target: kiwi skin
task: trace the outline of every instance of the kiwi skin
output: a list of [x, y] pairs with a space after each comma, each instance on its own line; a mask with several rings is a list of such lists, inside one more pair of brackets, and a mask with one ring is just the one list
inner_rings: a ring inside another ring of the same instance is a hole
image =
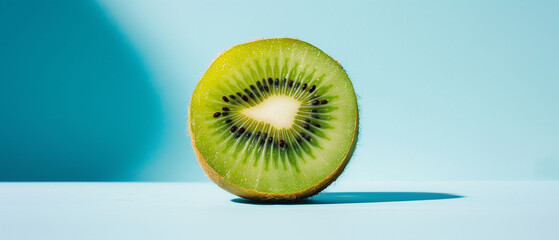
[[[310, 187], [301, 191], [293, 193], [280, 194], [261, 192], [251, 189], [246, 189], [236, 185], [228, 181], [217, 173], [206, 161], [202, 155], [198, 150], [195, 140], [190, 119], [191, 113], [190, 106], [188, 109], [188, 127], [194, 152], [200, 165], [207, 176], [221, 188], [237, 196], [257, 202], [268, 203], [293, 203], [313, 196], [319, 193], [335, 181], [342, 173], [349, 162], [355, 150], [359, 131], [359, 114], [358, 105], [356, 105], [356, 122], [352, 138], [352, 143], [351, 147], [346, 154], [343, 160], [337, 168], [328, 176], [321, 181]], [[227, 51], [224, 51], [217, 56], [214, 60], [220, 56]], [[344, 68], [337, 60], [336, 62], [340, 67]]]

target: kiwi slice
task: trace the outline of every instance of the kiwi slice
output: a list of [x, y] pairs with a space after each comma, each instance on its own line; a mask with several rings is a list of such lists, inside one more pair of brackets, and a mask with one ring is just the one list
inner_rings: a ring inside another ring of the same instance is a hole
[[258, 201], [292, 201], [305, 198], [318, 193], [334, 181], [343, 171], [353, 152], [357, 138], [358, 124], [358, 107], [352, 83], [344, 70], [335, 60], [311, 44], [292, 38], [275, 38], [253, 41], [235, 46], [217, 57], [203, 76], [193, 92], [189, 113], [189, 128], [195, 153], [201, 166], [210, 179], [226, 190], [241, 197]]

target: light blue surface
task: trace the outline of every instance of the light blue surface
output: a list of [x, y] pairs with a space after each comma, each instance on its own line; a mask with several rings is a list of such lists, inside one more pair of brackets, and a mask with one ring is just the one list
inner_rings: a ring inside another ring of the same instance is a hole
[[318, 196], [304, 204], [296, 205], [257, 205], [244, 203], [210, 183], [0, 183], [0, 239], [6, 240], [47, 239], [445, 239], [505, 239], [510, 240], [521, 239], [556, 240], [559, 236], [557, 225], [559, 221], [559, 181], [517, 182], [397, 182], [340, 184], [328, 189], [329, 193]]
[[196, 83], [217, 54], [235, 44], [262, 37], [291, 36], [310, 42], [340, 61], [354, 81], [361, 109], [361, 135], [356, 154], [341, 180], [511, 180], [559, 179], [559, 19], [559, 3], [555, 1], [385, 1], [173, 1], [102, 0], [88, 3], [70, 1], [45, 4], [3, 0], [0, 10], [0, 67], [2, 86], [0, 90], [0, 134], [0, 180], [206, 180], [196, 162], [186, 132], [186, 111], [190, 95]]

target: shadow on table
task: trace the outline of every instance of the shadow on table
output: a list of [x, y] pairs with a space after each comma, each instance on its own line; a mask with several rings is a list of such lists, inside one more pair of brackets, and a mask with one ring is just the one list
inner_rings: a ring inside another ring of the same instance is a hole
[[[437, 200], [460, 198], [465, 197], [463, 196], [445, 193], [427, 192], [331, 192], [327, 193], [323, 193], [308, 199], [288, 204], [295, 204], [299, 205], [304, 204], [340, 204], [363, 203], [399, 202], [402, 201], [414, 201]], [[265, 205], [278, 204], [276, 203], [261, 203], [241, 198], [236, 198], [231, 200], [232, 202], [246, 204]]]

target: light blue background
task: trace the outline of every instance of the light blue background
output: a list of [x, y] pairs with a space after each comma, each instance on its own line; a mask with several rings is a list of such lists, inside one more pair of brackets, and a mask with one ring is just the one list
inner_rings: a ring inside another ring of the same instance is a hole
[[342, 179], [346, 181], [379, 180], [522, 180], [559, 179], [559, 4], [555, 1], [385, 1], [210, 1], [78, 1], [30, 2], [0, 1], [0, 181], [56, 180], [127, 181], [207, 181], [195, 159], [186, 130], [186, 111], [192, 90], [214, 57], [233, 45], [263, 37], [295, 37], [316, 45], [341, 63], [352, 79], [359, 98], [361, 121], [361, 132], [357, 151]]

